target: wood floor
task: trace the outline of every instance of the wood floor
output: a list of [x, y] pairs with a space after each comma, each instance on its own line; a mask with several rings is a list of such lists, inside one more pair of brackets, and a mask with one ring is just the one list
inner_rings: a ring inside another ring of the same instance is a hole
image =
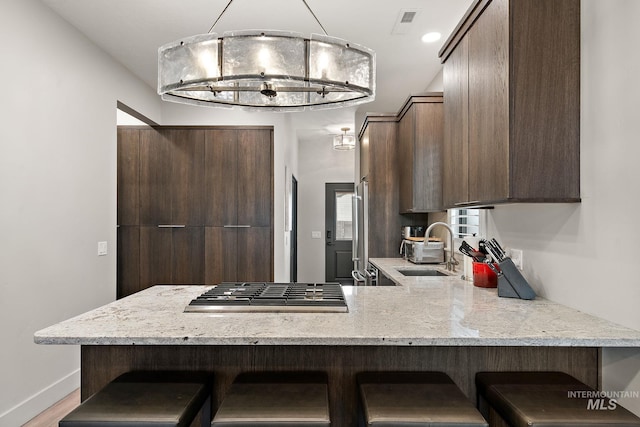
[[22, 426], [23, 427], [58, 427], [58, 422], [72, 410], [80, 404], [80, 390], [77, 389], [59, 401]]

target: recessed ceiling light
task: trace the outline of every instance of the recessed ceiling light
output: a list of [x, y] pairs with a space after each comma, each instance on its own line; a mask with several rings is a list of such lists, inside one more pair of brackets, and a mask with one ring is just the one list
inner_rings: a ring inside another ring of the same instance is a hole
[[441, 33], [437, 32], [431, 32], [424, 34], [422, 37], [422, 41], [425, 43], [431, 43], [437, 41], [441, 38]]

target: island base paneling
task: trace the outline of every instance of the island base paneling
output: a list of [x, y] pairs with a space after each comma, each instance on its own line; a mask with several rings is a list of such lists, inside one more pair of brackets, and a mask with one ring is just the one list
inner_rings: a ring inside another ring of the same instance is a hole
[[328, 373], [330, 407], [333, 426], [356, 426], [358, 398], [355, 377], [357, 372], [391, 370], [422, 371], [441, 371], [449, 375], [472, 403], [476, 403], [475, 373], [482, 371], [532, 371], [555, 370], [564, 372], [597, 389], [600, 384], [600, 349], [591, 347], [481, 347], [445, 346], [429, 347], [395, 346], [201, 346], [194, 345], [170, 346], [153, 345], [135, 346], [83, 345], [81, 349], [81, 395], [83, 401], [122, 373], [135, 369], [158, 370], [205, 370], [214, 372], [213, 409], [218, 407], [235, 376], [240, 372], [321, 370]]

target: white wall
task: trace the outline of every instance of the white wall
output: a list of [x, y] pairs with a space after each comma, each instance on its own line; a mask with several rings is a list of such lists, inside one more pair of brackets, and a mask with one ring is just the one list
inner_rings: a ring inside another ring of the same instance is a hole
[[[640, 3], [636, 0], [616, 0], [612, 1], [582, 0], [581, 95], [581, 204], [501, 206], [490, 212], [492, 234], [498, 236], [506, 245], [524, 250], [525, 275], [539, 293], [547, 298], [629, 327], [640, 329], [640, 280], [637, 269], [638, 257], [631, 247], [640, 240], [637, 215], [640, 210], [640, 196], [638, 188], [640, 149], [640, 125], [638, 103], [640, 96], [640, 56], [637, 51], [640, 34], [637, 18], [640, 14]], [[629, 390], [640, 391], [640, 351], [633, 348], [603, 351], [603, 388], [612, 391]], [[640, 401], [636, 398], [622, 403], [640, 415]]]
[[290, 250], [289, 233], [285, 231], [284, 211], [285, 207], [285, 165], [290, 179], [291, 173], [297, 174], [297, 143], [294, 131], [292, 130], [290, 113], [249, 112], [241, 110], [200, 107], [164, 102], [162, 106], [162, 125], [265, 125], [274, 126], [274, 277], [275, 281], [289, 281], [290, 270], [289, 258]]
[[[37, 346], [32, 342], [35, 331], [109, 302], [115, 298], [116, 280], [116, 107], [117, 99], [143, 111], [151, 118], [159, 118], [160, 104], [153, 92], [40, 3], [33, 0], [3, 0], [0, 18], [0, 55], [3, 59], [0, 76], [4, 88], [0, 103], [0, 222], [3, 226], [0, 241], [0, 383], [0, 426], [16, 427], [79, 386], [79, 348], [70, 346]], [[97, 257], [97, 241], [108, 241], [109, 255]]]
[[442, 92], [444, 88], [443, 79], [443, 67], [427, 86], [425, 90], [425, 92]]
[[[354, 178], [355, 156], [354, 151], [339, 151], [333, 150], [331, 136], [318, 140], [299, 142], [298, 161], [299, 172], [297, 176], [298, 184], [298, 282], [325, 282], [325, 183], [353, 182]], [[311, 236], [312, 231], [320, 231], [322, 238], [313, 240]]]
[[[5, 225], [0, 242], [0, 331], [3, 347], [0, 358], [0, 426], [18, 426], [79, 386], [79, 348], [70, 346], [36, 346], [33, 342], [33, 332], [114, 300], [116, 288], [116, 107], [118, 100], [157, 123], [176, 124], [275, 124], [275, 272], [276, 280], [289, 280], [288, 245], [284, 231], [284, 165], [296, 173], [297, 151], [289, 115], [243, 113], [167, 105], [160, 101], [155, 91], [136, 78], [64, 21], [36, 0], [3, 0], [0, 18], [0, 37], [7, 42], [0, 45], [0, 55], [5, 61], [0, 69], [0, 81], [5, 82], [0, 107], [0, 223]], [[108, 241], [109, 255], [97, 257], [97, 241]]]

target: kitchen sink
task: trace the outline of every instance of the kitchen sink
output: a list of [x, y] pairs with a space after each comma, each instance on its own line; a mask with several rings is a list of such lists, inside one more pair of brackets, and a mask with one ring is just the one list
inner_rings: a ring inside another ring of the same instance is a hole
[[438, 270], [432, 269], [397, 269], [398, 272], [405, 276], [432, 276], [430, 277], [439, 276], [447, 276], [449, 275]]

